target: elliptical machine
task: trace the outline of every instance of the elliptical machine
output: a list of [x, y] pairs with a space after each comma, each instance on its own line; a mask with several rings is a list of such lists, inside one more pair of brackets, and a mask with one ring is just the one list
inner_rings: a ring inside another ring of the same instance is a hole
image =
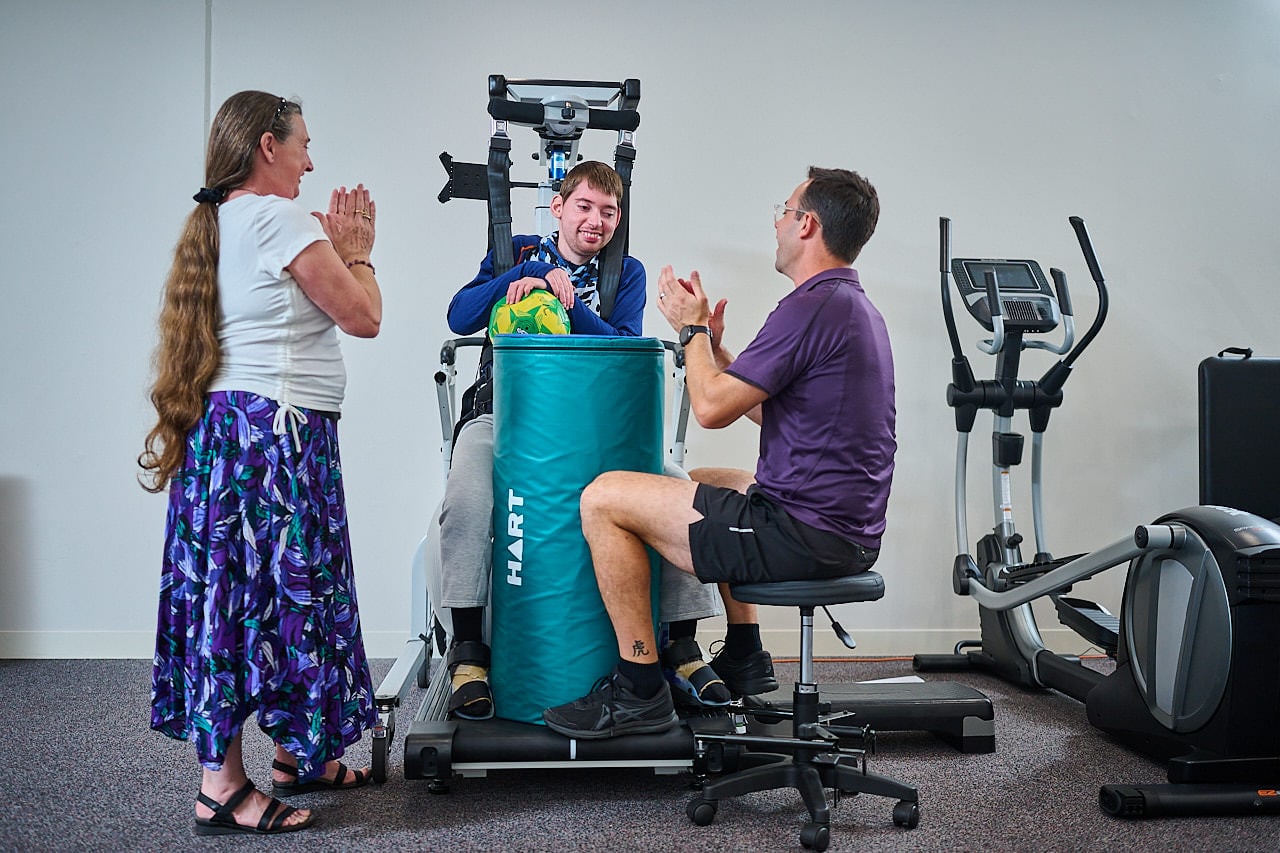
[[[940, 265], [943, 311], [953, 352], [948, 404], [954, 409], [958, 434], [955, 486], [957, 551], [951, 575], [955, 592], [978, 600], [982, 638], [957, 644], [953, 655], [916, 655], [916, 670], [984, 669], [1025, 687], [1049, 687], [1085, 702], [1089, 721], [1122, 743], [1168, 763], [1169, 785], [1105, 785], [1100, 792], [1100, 807], [1120, 817], [1145, 817], [1169, 814], [1280, 813], [1280, 725], [1280, 682], [1275, 653], [1280, 644], [1280, 527], [1256, 515], [1225, 507], [1199, 506], [1172, 512], [1136, 529], [1133, 535], [1092, 553], [1056, 559], [1045, 546], [1042, 498], [1043, 436], [1074, 363], [1101, 330], [1108, 308], [1108, 291], [1082, 219], [1069, 218], [1098, 293], [1098, 310], [1086, 334], [1076, 343], [1067, 279], [1060, 269], [1051, 269], [1052, 289], [1036, 261], [950, 258], [950, 220], [940, 219]], [[966, 510], [967, 440], [980, 409], [993, 411], [993, 529], [969, 552]], [[1054, 602], [1060, 621], [1115, 659], [1115, 671], [1108, 676], [1044, 647], [1029, 603], [1044, 596]], [[1012, 417], [1017, 410], [1027, 411], [1032, 432], [1031, 500], [1036, 553], [1024, 563], [1013, 514], [1010, 470], [1022, 462], [1023, 436], [1012, 431]], [[952, 309], [949, 277], [953, 277], [965, 308], [992, 336], [977, 347], [997, 359], [994, 379], [978, 381], [962, 351]], [[1119, 619], [1097, 604], [1066, 595], [1072, 584], [1127, 562], [1129, 566]], [[1027, 349], [1041, 349], [1064, 356], [1037, 381], [1018, 378], [1020, 354]], [[1062, 325], [1064, 338], [1056, 344], [1031, 336], [1050, 332]]]

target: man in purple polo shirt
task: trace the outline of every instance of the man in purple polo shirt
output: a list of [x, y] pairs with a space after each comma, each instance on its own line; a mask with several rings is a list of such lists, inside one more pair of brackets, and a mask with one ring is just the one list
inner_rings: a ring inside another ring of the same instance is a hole
[[878, 557], [896, 449], [892, 353], [885, 323], [864, 292], [852, 264], [876, 227], [880, 205], [873, 185], [848, 170], [811, 168], [808, 177], [775, 212], [776, 267], [795, 287], [781, 299], [754, 340], [736, 358], [722, 344], [726, 299], [711, 307], [696, 271], [685, 281], [664, 267], [658, 282], [658, 306], [685, 346], [686, 380], [694, 415], [704, 428], [721, 428], [745, 416], [761, 426], [760, 455], [755, 472], [707, 467], [691, 471], [692, 482], [633, 472], [605, 472], [581, 496], [581, 518], [603, 599], [616, 632], [620, 660], [614, 672], [585, 697], [543, 712], [548, 727], [568, 736], [587, 739], [666, 730], [678, 723], [659, 662], [650, 610], [648, 544], [670, 564], [720, 586], [729, 625], [724, 647], [710, 664], [738, 696], [776, 690], [771, 658], [761, 645], [755, 606], [733, 600], [728, 583], [839, 576], [868, 570]]

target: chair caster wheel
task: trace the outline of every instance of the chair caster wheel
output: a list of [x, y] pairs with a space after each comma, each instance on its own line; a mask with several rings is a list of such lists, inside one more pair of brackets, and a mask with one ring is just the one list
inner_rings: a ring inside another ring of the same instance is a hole
[[800, 842], [804, 848], [820, 851], [824, 851], [828, 848], [830, 841], [829, 827], [825, 824], [807, 823], [802, 829], [800, 836]]
[[434, 795], [444, 795], [450, 793], [450, 784], [446, 781], [438, 779], [429, 780], [427, 787], [429, 792]]
[[707, 826], [712, 823], [717, 812], [717, 802], [698, 798], [689, 801], [686, 811], [689, 818], [696, 826]]
[[908, 829], [913, 829], [919, 825], [920, 813], [918, 802], [900, 801], [895, 806], [892, 813], [893, 823], [898, 826]]

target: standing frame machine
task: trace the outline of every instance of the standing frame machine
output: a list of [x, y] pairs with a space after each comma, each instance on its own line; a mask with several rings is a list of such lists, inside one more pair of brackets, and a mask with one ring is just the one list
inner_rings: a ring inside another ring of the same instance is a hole
[[[375, 781], [386, 781], [389, 754], [397, 729], [397, 712], [415, 681], [426, 693], [403, 741], [405, 777], [426, 779], [433, 794], [447, 792], [454, 776], [486, 776], [489, 770], [567, 767], [649, 767], [658, 773], [677, 773], [694, 768], [694, 741], [690, 730], [724, 731], [731, 725], [726, 714], [709, 714], [663, 735], [636, 735], [593, 742], [571, 740], [541, 726], [500, 719], [477, 721], [447, 719], [449, 675], [443, 664], [432, 669], [433, 657], [445, 654], [451, 629], [447, 610], [433, 611], [432, 603], [439, 595], [439, 544], [429, 534], [419, 545], [412, 562], [412, 620], [425, 631], [408, 643], [374, 694], [380, 720], [373, 733], [373, 773]], [[485, 200], [489, 211], [488, 247], [493, 253], [496, 273], [513, 267], [511, 192], [516, 187], [537, 190], [536, 229], [543, 236], [556, 228], [549, 205], [567, 171], [579, 160], [579, 143], [584, 132], [593, 128], [618, 132], [614, 166], [623, 182], [622, 219], [613, 239], [601, 253], [599, 289], [603, 317], [610, 317], [628, 244], [629, 200], [640, 87], [637, 79], [615, 82], [525, 79], [489, 78], [490, 149], [487, 164], [460, 163], [445, 153], [439, 156], [449, 179], [437, 198], [443, 203], [457, 197]], [[459, 406], [456, 358], [463, 349], [482, 348], [481, 360], [489, 355], [485, 336], [445, 340], [435, 378], [441, 431], [444, 474], [448, 476]], [[511, 139], [508, 131], [513, 125], [533, 128], [539, 139], [537, 159], [541, 177], [537, 183], [511, 181]], [[675, 465], [682, 461], [687, 401], [674, 405], [678, 440], [668, 453]], [[667, 343], [675, 358], [674, 393], [683, 399], [683, 368], [678, 345]]]

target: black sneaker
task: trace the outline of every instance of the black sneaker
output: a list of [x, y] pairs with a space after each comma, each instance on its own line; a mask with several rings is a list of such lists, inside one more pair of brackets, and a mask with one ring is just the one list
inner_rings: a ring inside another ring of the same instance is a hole
[[644, 700], [633, 692], [633, 684], [615, 669], [613, 673], [598, 680], [587, 696], [566, 704], [544, 710], [543, 719], [549, 728], [566, 736], [581, 739], [601, 739], [627, 734], [658, 733], [669, 730], [678, 723], [669, 689], [665, 683], [654, 697]]
[[661, 652], [661, 662], [665, 678], [672, 686], [676, 698], [688, 705], [717, 707], [729, 704], [732, 698], [728, 688], [713, 668], [707, 664], [695, 639], [690, 636], [675, 641]]
[[729, 657], [722, 646], [720, 651], [713, 656], [710, 665], [723, 681], [735, 698], [768, 693], [778, 689], [778, 683], [774, 675], [772, 658], [768, 650], [757, 650], [740, 659]]

